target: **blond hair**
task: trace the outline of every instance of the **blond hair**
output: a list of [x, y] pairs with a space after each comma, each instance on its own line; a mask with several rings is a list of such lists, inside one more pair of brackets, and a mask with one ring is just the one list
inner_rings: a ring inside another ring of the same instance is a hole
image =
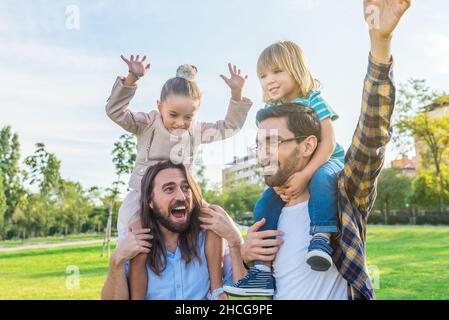
[[[287, 72], [291, 75], [296, 82], [299, 89], [298, 96], [304, 98], [313, 90], [318, 90], [320, 86], [319, 81], [314, 78], [309, 68], [302, 49], [295, 43], [291, 41], [280, 41], [271, 45], [262, 51], [258, 59], [257, 66], [257, 73], [260, 79], [262, 74], [268, 70], [272, 70], [278, 68]], [[264, 91], [264, 102], [271, 102]]]

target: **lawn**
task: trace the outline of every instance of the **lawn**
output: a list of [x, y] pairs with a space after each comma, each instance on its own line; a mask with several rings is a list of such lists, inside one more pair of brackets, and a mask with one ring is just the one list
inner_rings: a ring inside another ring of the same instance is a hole
[[367, 253], [368, 264], [370, 268], [379, 270], [379, 287], [376, 291], [377, 299], [449, 299], [449, 227], [387, 227], [369, 226], [368, 230]]
[[[397, 227], [369, 226], [367, 250], [368, 263], [376, 278], [377, 287], [376, 291], [378, 299], [449, 299], [449, 227]], [[37, 249], [13, 252], [0, 253], [0, 299], [98, 299], [101, 288], [106, 276], [107, 268], [107, 258], [100, 258], [101, 244], [47, 249]], [[77, 267], [80, 275], [79, 288], [73, 288], [73, 272]]]
[[[101, 288], [107, 274], [107, 257], [100, 258], [101, 244], [83, 245], [73, 247], [63, 247], [47, 249], [37, 249], [12, 252], [0, 253], [0, 299], [98, 299]], [[67, 281], [67, 277], [74, 274], [72, 270], [76, 270], [72, 266], [78, 268], [80, 276], [79, 281], [79, 289], [70, 287], [73, 281]], [[68, 289], [66, 281], [69, 285]]]

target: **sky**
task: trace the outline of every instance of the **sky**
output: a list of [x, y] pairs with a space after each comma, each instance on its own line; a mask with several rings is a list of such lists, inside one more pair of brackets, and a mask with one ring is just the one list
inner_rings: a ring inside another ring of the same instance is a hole
[[[197, 121], [215, 121], [224, 118], [231, 92], [219, 76], [227, 73], [227, 62], [237, 65], [249, 76], [243, 93], [254, 102], [242, 132], [224, 142], [201, 146], [207, 177], [214, 182], [221, 182], [221, 169], [235, 157], [245, 156], [247, 146], [253, 145], [256, 131], [254, 114], [263, 106], [261, 89], [256, 74], [257, 57], [264, 48], [278, 40], [293, 40], [302, 47], [315, 77], [322, 83], [322, 95], [341, 117], [334, 123], [337, 139], [347, 150], [357, 123], [369, 49], [368, 30], [363, 19], [362, 0], [244, 0], [209, 1], [191, 0], [115, 1], [111, 0], [57, 1], [0, 0], [0, 127], [10, 125], [20, 138], [22, 160], [33, 153], [37, 142], [45, 143], [47, 150], [54, 153], [61, 162], [61, 174], [66, 179], [80, 182], [86, 187], [94, 186], [109, 187], [115, 178], [111, 154], [113, 144], [124, 131], [106, 116], [104, 108], [116, 76], [127, 74], [127, 68], [119, 55], [146, 54], [152, 67], [148, 75], [140, 81], [131, 109], [135, 111], [150, 111], [154, 109], [163, 83], [174, 75], [177, 67], [185, 63], [197, 65], [198, 81], [203, 96]], [[431, 88], [449, 91], [449, 0], [414, 0], [412, 6], [403, 18], [393, 37], [394, 70], [396, 84], [403, 83], [411, 78], [425, 79]], [[397, 156], [390, 146], [386, 160], [392, 160]]]

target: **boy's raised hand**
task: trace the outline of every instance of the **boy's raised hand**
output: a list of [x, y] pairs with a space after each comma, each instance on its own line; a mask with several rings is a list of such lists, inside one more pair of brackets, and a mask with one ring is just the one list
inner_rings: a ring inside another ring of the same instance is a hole
[[232, 64], [228, 63], [228, 68], [231, 76], [232, 77], [228, 78], [223, 75], [219, 75], [231, 89], [232, 99], [238, 101], [242, 100], [242, 90], [246, 80], [248, 77], [247, 75], [243, 76], [241, 74], [241, 70], [236, 67], [235, 65], [230, 65]]
[[378, 35], [384, 38], [389, 38], [397, 25], [400, 19], [405, 12], [411, 5], [411, 0], [364, 0], [364, 6], [365, 18], [370, 28], [370, 32]]
[[135, 83], [139, 78], [145, 76], [149, 70], [151, 66], [152, 65], [148, 64], [145, 66], [145, 62], [147, 57], [145, 55], [140, 61], [140, 57], [138, 54], [134, 59], [134, 55], [131, 55], [129, 60], [122, 55], [121, 54], [121, 58], [128, 66], [129, 74], [124, 83], [130, 85], [135, 84]]

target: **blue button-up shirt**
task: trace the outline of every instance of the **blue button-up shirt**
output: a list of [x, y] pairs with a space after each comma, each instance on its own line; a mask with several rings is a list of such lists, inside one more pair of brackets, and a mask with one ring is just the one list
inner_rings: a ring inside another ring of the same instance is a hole
[[[194, 258], [187, 266], [181, 257], [181, 252], [179, 246], [174, 253], [167, 251], [167, 265], [164, 271], [158, 276], [153, 272], [147, 263], [148, 282], [146, 300], [198, 300], [207, 299], [210, 286], [210, 281], [206, 257], [204, 249], [205, 239], [205, 233], [203, 230], [199, 235], [198, 248], [201, 262]], [[232, 265], [228, 247], [226, 242], [225, 249], [223, 281], [224, 284], [232, 284]], [[128, 272], [128, 266], [126, 263], [126, 272]], [[121, 241], [121, 235], [117, 241]]]

